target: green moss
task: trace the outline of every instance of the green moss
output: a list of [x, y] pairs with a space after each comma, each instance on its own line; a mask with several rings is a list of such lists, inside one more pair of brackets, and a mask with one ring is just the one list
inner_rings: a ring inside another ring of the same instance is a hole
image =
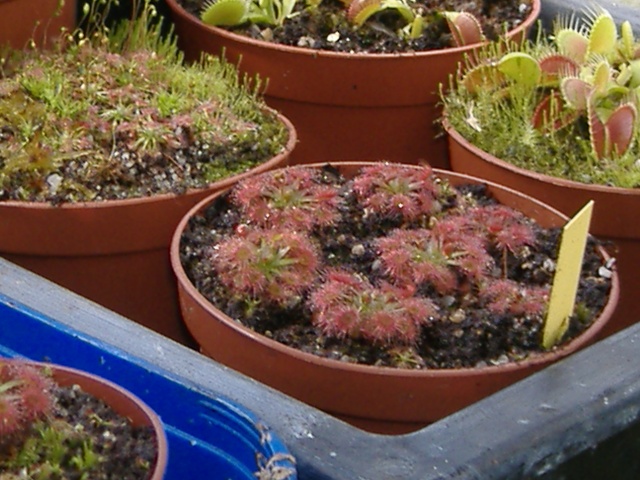
[[76, 430], [70, 424], [60, 421], [47, 422], [39, 421], [33, 425], [31, 433], [14, 453], [13, 455], [4, 459], [0, 458], [0, 470], [7, 471], [24, 470], [32, 480], [62, 478], [65, 472], [73, 471], [77, 473], [77, 478], [90, 478], [90, 472], [104, 460], [94, 451], [89, 437], [81, 430]]
[[[184, 64], [173, 35], [162, 35], [151, 4], [145, 0], [136, 7], [142, 12], [135, 21], [124, 21], [111, 31], [104, 26], [99, 12], [86, 8], [88, 28], [65, 36], [52, 52], [29, 51], [8, 54], [0, 69], [0, 198], [58, 202], [133, 197], [197, 187], [253, 167], [283, 150], [288, 138], [287, 128], [273, 115], [265, 114], [265, 105], [256, 91], [239, 80], [235, 67], [211, 56], [195, 64]], [[202, 156], [203, 145], [216, 156]], [[217, 167], [202, 169], [202, 163]]]

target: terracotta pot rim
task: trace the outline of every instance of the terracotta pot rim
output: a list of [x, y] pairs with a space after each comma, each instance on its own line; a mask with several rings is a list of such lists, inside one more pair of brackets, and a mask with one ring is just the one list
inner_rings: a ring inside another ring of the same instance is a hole
[[640, 195], [640, 188], [628, 188], [584, 183], [576, 181], [548, 175], [516, 166], [491, 154], [481, 149], [469, 141], [463, 136], [447, 121], [446, 111], [442, 118], [442, 124], [447, 134], [460, 145], [475, 155], [488, 163], [493, 164], [503, 169], [524, 177], [568, 188], [576, 188], [588, 191], [595, 192], [613, 194], [636, 195]]
[[256, 169], [273, 164], [281, 163], [283, 157], [288, 156], [293, 150], [298, 140], [296, 130], [292, 122], [281, 113], [267, 106], [267, 110], [277, 114], [278, 119], [284, 124], [289, 133], [289, 137], [283, 150], [265, 161], [256, 165], [250, 169], [224, 178], [198, 188], [191, 188], [180, 194], [166, 193], [148, 196], [109, 200], [66, 203], [59, 205], [53, 205], [48, 202], [37, 202], [12, 200], [0, 201], [0, 209], [21, 209], [44, 210], [58, 209], [69, 210], [98, 209], [116, 208], [175, 199], [212, 189], [225, 189], [240, 179], [253, 173]]
[[[54, 373], [54, 378], [56, 372], [76, 378], [83, 378], [88, 380], [92, 383], [99, 383], [114, 391], [120, 396], [126, 398], [129, 404], [135, 404], [137, 408], [141, 411], [151, 427], [153, 428], [157, 446], [157, 456], [156, 461], [153, 465], [154, 468], [149, 473], [153, 475], [149, 478], [153, 480], [159, 480], [164, 477], [164, 473], [166, 469], [168, 461], [168, 443], [164, 426], [158, 414], [134, 393], [118, 384], [100, 376], [87, 371], [50, 362], [43, 362], [19, 358], [7, 360], [11, 361], [20, 361], [41, 368], [50, 368]], [[61, 385], [67, 385], [64, 381]], [[100, 398], [99, 394], [94, 396]], [[87, 390], [87, 393], [93, 394]]]
[[[378, 376], [439, 378], [450, 377], [467, 377], [499, 374], [548, 363], [573, 352], [590, 342], [597, 333], [602, 329], [614, 312], [618, 300], [620, 288], [618, 274], [614, 271], [608, 301], [598, 317], [584, 332], [569, 342], [554, 350], [534, 354], [524, 360], [475, 368], [471, 367], [446, 369], [409, 370], [387, 367], [347, 363], [310, 354], [280, 343], [256, 332], [236, 321], [214, 306], [199, 292], [189, 279], [181, 263], [179, 253], [181, 236], [190, 218], [228, 190], [221, 190], [203, 199], [197, 204], [182, 218], [175, 231], [171, 242], [170, 259], [173, 270], [179, 284], [198, 305], [212, 315], [221, 318], [227, 326], [242, 336], [301, 361], [333, 369]], [[464, 178], [526, 197], [552, 211], [567, 220], [568, 217], [550, 206], [510, 188], [473, 176], [434, 168], [435, 175]], [[360, 166], [369, 165], [374, 162], [359, 161], [337, 162], [292, 166], [286, 168], [296, 168], [315, 167], [328, 164], [335, 165], [353, 165]], [[604, 259], [610, 258], [604, 249], [599, 250]]]
[[[427, 51], [394, 53], [350, 53], [336, 52], [286, 45], [259, 40], [231, 32], [223, 28], [207, 25], [198, 18], [188, 12], [175, 0], [166, 0], [170, 8], [179, 15], [189, 19], [210, 32], [235, 42], [286, 53], [316, 57], [351, 59], [355, 61], [379, 60], [396, 60], [402, 58], [421, 58], [439, 55], [446, 53], [456, 54], [468, 52], [488, 42], [483, 42], [457, 47], [453, 47]], [[521, 34], [538, 19], [541, 8], [541, 0], [530, 0], [532, 10], [522, 23], [506, 34], [508, 38]]]

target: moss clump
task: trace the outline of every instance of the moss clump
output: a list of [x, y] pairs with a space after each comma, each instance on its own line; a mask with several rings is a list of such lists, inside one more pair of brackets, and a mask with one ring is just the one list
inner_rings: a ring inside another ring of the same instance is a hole
[[64, 36], [52, 51], [44, 53], [35, 49], [3, 55], [0, 71], [0, 200], [19, 200], [61, 202], [88, 201], [138, 197], [170, 192], [180, 193], [246, 170], [265, 161], [282, 150], [287, 140], [287, 130], [274, 113], [268, 112], [254, 90], [248, 90], [239, 80], [235, 69], [217, 58], [209, 57], [196, 64], [185, 65], [172, 35], [163, 34], [153, 6], [146, 0], [140, 5], [134, 4], [135, 20], [123, 22], [110, 30], [101, 16], [93, 7], [86, 6], [86, 27]]

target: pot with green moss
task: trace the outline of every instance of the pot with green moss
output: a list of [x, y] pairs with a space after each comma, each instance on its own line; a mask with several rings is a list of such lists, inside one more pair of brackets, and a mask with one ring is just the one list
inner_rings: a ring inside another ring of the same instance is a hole
[[488, 47], [462, 69], [448, 93], [443, 96], [445, 107], [445, 127], [448, 132], [451, 166], [454, 171], [478, 176], [513, 188], [545, 201], [570, 216], [589, 200], [595, 200], [592, 232], [600, 238], [613, 242], [611, 250], [622, 282], [620, 305], [604, 334], [609, 334], [636, 322], [640, 312], [636, 292], [640, 286], [636, 269], [640, 261], [640, 230], [634, 214], [640, 207], [640, 165], [638, 161], [640, 89], [640, 43], [635, 39], [629, 22], [617, 26], [608, 12], [602, 10], [579, 22], [558, 17], [551, 40], [541, 36], [534, 41], [500, 50], [494, 45]]
[[63, 30], [68, 33], [76, 27], [77, 0], [0, 0], [0, 47], [9, 47], [19, 49], [28, 47], [33, 43], [39, 46], [48, 46], [60, 35]]
[[132, 393], [111, 382], [83, 371], [54, 364], [17, 360], [0, 359], [0, 477], [7, 480], [26, 478], [89, 478], [93, 479], [124, 478], [135, 480], [160, 480], [164, 478], [168, 457], [168, 447], [163, 425], [157, 414]]
[[196, 59], [204, 52], [223, 55], [244, 74], [265, 79], [265, 99], [269, 105], [284, 113], [295, 125], [301, 140], [292, 160], [298, 163], [355, 159], [377, 159], [410, 163], [427, 162], [436, 167], [447, 167], [446, 142], [434, 122], [439, 117], [438, 94], [439, 84], [446, 81], [466, 53], [472, 52], [483, 40], [509, 30], [507, 35], [519, 38], [531, 27], [540, 10], [540, 0], [487, 2], [367, 1], [341, 2], [337, 0], [307, 1], [283, 0], [264, 1], [227, 0], [216, 2], [193, 0], [166, 0], [173, 16], [179, 44], [188, 59]]
[[583, 263], [578, 299], [568, 332], [559, 342], [542, 347], [542, 329], [554, 270], [559, 230], [567, 218], [541, 202], [507, 188], [466, 176], [424, 167], [374, 162], [337, 162], [279, 169], [245, 180], [200, 202], [181, 220], [171, 243], [171, 262], [178, 281], [183, 318], [204, 354], [309, 404], [366, 429], [386, 434], [413, 431], [456, 411], [540, 369], [588, 344], [608, 321], [618, 301], [618, 276], [601, 276], [607, 257], [591, 238]]
[[185, 67], [172, 37], [162, 37], [149, 3], [144, 0], [139, 18], [106, 32], [99, 27], [103, 15], [89, 8], [86, 15], [97, 24], [90, 33], [67, 36], [51, 52], [19, 51], [3, 67], [0, 83], [0, 255], [123, 315], [185, 344], [192, 341], [181, 324], [175, 285], [167, 256], [171, 235], [180, 218], [195, 203], [217, 189], [228, 187], [236, 180], [286, 163], [296, 141], [295, 131], [287, 119], [267, 108], [256, 95], [238, 83], [235, 68], [213, 57]]

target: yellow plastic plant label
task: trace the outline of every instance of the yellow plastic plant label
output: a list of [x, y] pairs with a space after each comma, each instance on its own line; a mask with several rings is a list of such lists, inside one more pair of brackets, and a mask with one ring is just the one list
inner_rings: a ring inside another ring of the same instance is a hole
[[543, 345], [545, 349], [549, 349], [559, 341], [568, 328], [569, 318], [573, 312], [579, 281], [593, 207], [593, 201], [589, 201], [563, 228], [555, 273], [551, 289], [549, 305], [543, 332]]

